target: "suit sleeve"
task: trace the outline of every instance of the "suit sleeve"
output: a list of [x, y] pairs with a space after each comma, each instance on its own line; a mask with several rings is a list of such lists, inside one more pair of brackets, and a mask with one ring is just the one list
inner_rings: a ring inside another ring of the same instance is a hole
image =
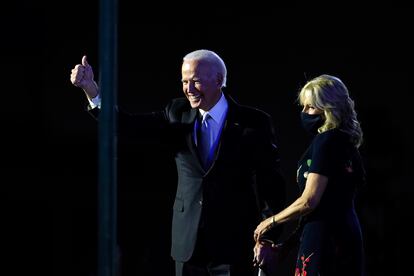
[[[116, 107], [117, 125], [117, 135], [121, 142], [128, 144], [137, 142], [147, 144], [162, 145], [166, 143], [165, 138], [169, 128], [168, 121], [165, 110], [143, 113], [132, 113], [125, 110], [118, 106]], [[100, 112], [99, 108], [96, 108], [87, 110], [92, 117], [98, 121]]]
[[[269, 116], [264, 123], [260, 134], [258, 146], [258, 166], [256, 176], [258, 194], [263, 198], [261, 208], [262, 214], [262, 218], [265, 218], [277, 213], [285, 207], [286, 199], [285, 180], [280, 169], [280, 158], [279, 149], [276, 142], [276, 138], [274, 124], [271, 118]], [[268, 232], [269, 238], [275, 241], [282, 231], [282, 227], [278, 227]]]

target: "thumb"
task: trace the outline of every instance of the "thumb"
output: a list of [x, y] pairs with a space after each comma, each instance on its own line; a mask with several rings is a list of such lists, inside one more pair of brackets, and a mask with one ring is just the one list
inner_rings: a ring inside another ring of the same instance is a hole
[[87, 56], [85, 54], [82, 58], [82, 65], [87, 66], [89, 65], [87, 60]]

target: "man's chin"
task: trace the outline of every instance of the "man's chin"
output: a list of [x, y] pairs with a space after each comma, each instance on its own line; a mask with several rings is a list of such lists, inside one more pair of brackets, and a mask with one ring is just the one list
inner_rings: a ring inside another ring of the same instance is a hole
[[190, 104], [192, 108], [200, 108], [200, 102], [196, 102], [190, 101]]

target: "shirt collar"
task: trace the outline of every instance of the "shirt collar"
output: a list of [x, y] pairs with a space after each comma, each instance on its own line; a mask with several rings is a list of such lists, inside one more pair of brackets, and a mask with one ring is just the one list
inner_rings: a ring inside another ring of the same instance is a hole
[[199, 109], [200, 114], [204, 117], [205, 113], [209, 113], [209, 114], [213, 120], [217, 123], [220, 123], [223, 119], [227, 111], [228, 107], [228, 103], [223, 93], [222, 93], [220, 98], [218, 102], [208, 111], [205, 111], [201, 109]]

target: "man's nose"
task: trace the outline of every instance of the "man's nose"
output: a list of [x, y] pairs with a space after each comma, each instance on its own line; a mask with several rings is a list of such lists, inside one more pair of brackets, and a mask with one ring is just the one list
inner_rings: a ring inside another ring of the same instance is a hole
[[189, 81], [187, 88], [188, 92], [193, 93], [195, 91], [195, 87], [194, 83], [190, 82]]

